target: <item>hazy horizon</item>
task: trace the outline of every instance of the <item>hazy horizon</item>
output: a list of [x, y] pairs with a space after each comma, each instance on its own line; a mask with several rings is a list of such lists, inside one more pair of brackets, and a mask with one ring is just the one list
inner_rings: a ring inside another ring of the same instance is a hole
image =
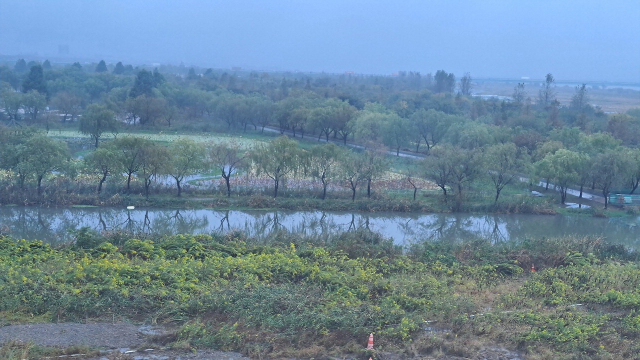
[[[0, 56], [33, 56], [57, 58], [120, 61], [127, 63], [167, 63], [219, 68], [239, 67], [256, 70], [292, 71], [341, 73], [347, 71], [366, 74], [389, 74], [399, 71], [418, 71], [425, 74], [441, 69], [460, 75], [468, 71], [474, 78], [522, 78], [540, 79], [550, 72], [559, 80], [640, 82], [640, 1], [622, 0], [609, 4], [593, 1], [423, 1], [323, 1], [319, 2], [238, 0], [233, 2], [192, 0], [182, 1], [101, 1], [62, 0], [49, 2], [30, 0], [3, 0], [0, 4]], [[58, 45], [68, 45], [69, 54], [58, 54]]]

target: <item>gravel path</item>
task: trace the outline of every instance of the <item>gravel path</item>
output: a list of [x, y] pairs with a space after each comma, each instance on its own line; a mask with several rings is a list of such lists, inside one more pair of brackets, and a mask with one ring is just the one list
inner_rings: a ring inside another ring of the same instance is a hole
[[216, 360], [249, 360], [238, 353], [205, 350], [196, 352], [170, 350], [161, 348], [138, 349], [142, 345], [147, 344], [147, 337], [165, 334], [166, 330], [160, 327], [144, 326], [138, 326], [127, 323], [96, 323], [90, 324], [68, 323], [42, 323], [40, 324], [14, 325], [0, 327], [0, 345], [11, 341], [30, 342], [41, 346], [61, 348], [67, 348], [73, 346], [86, 346], [99, 349], [105, 349], [104, 355], [97, 357], [68, 356], [56, 357], [61, 359], [112, 360]]
[[97, 348], [132, 348], [141, 345], [147, 337], [139, 331], [140, 327], [126, 323], [118, 323], [114, 324], [106, 323], [85, 324], [71, 323], [45, 323], [41, 324], [13, 325], [0, 327], [0, 345], [15, 340], [21, 342], [32, 342], [42, 346], [64, 348], [72, 346], [81, 345]]

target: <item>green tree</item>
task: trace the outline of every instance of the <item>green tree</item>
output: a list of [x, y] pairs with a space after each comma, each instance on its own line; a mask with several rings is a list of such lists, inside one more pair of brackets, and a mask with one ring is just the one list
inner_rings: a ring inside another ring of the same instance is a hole
[[456, 201], [454, 211], [460, 211], [462, 206], [464, 192], [484, 173], [484, 159], [482, 151], [479, 149], [472, 149], [470, 150], [458, 148], [453, 148], [450, 154], [450, 161], [454, 164], [451, 168], [451, 186], [455, 189]]
[[45, 60], [43, 64], [42, 63], [43, 70], [51, 70], [52, 68], [50, 61], [48, 60], [49, 59]]
[[245, 155], [240, 154], [241, 149], [237, 142], [219, 142], [211, 145], [209, 149], [209, 162], [212, 167], [217, 168], [220, 172], [222, 177], [225, 181], [227, 192], [227, 197], [230, 197], [231, 192], [230, 183], [230, 178], [240, 169], [245, 165]]
[[548, 73], [545, 78], [545, 82], [542, 89], [539, 92], [538, 100], [538, 104], [544, 109], [548, 109], [556, 99], [555, 80], [552, 74]]
[[195, 175], [201, 173], [205, 167], [205, 147], [201, 144], [187, 138], [180, 138], [170, 144], [168, 150], [171, 160], [169, 166], [168, 174], [175, 179], [178, 192], [177, 196], [180, 197], [182, 189], [181, 184], [186, 176]]
[[468, 72], [464, 74], [464, 75], [460, 80], [460, 86], [459, 84], [460, 89], [460, 93], [465, 96], [469, 96], [471, 95], [472, 83], [472, 79], [469, 72]]
[[130, 185], [133, 175], [138, 172], [142, 164], [142, 153], [144, 148], [147, 147], [150, 141], [139, 137], [120, 137], [113, 142], [113, 146], [118, 150], [118, 158], [121, 168], [127, 175], [126, 192], [130, 193]]
[[133, 124], [137, 123], [143, 126], [156, 124], [161, 119], [165, 112], [167, 107], [166, 99], [143, 95], [133, 98], [129, 98], [126, 100], [125, 107]]
[[374, 142], [365, 143], [365, 150], [363, 158], [365, 162], [363, 163], [362, 177], [367, 183], [367, 197], [371, 198], [371, 187], [373, 180], [374, 180], [382, 176], [389, 168], [389, 164], [386, 158], [387, 148]]
[[506, 143], [494, 145], [488, 148], [485, 156], [489, 178], [490, 178], [494, 186], [496, 193], [494, 204], [497, 204], [501, 191], [508, 185], [518, 178], [518, 174], [522, 172], [526, 172], [525, 168], [528, 163], [528, 159], [526, 159], [526, 151], [521, 151], [517, 149], [514, 143]]
[[449, 154], [453, 152], [453, 148], [449, 145], [434, 148], [424, 160], [420, 164], [427, 179], [432, 181], [442, 190], [444, 202], [448, 203], [448, 190], [451, 180], [453, 163], [451, 163]]
[[122, 62], [118, 62], [114, 68], [113, 70], [113, 74], [120, 75], [124, 74], [125, 72], [125, 68]]
[[628, 178], [629, 174], [629, 169], [631, 165], [628, 156], [619, 151], [607, 150], [606, 152], [598, 154], [594, 157], [592, 172], [594, 175], [595, 182], [602, 190], [605, 202], [605, 210], [608, 206], [609, 195], [613, 186], [623, 185]]
[[323, 201], [326, 197], [327, 187], [331, 181], [338, 177], [338, 171], [340, 159], [344, 157], [342, 149], [332, 143], [329, 143], [312, 147], [309, 153], [308, 169], [311, 176], [321, 182], [323, 190], [322, 197]]
[[91, 104], [87, 109], [83, 116], [80, 118], [79, 129], [82, 134], [89, 135], [95, 142], [95, 148], [98, 148], [99, 144], [99, 140], [105, 132], [117, 132], [117, 121], [114, 112], [110, 110], [104, 105]]
[[453, 93], [455, 86], [455, 75], [452, 73], [448, 73], [443, 70], [438, 70], [434, 77], [435, 81], [435, 85], [434, 89], [436, 93]]
[[14, 66], [14, 71], [17, 73], [22, 73], [27, 71], [28, 69], [28, 67], [26, 61], [23, 59], [19, 59]]
[[35, 123], [37, 120], [40, 113], [45, 110], [47, 103], [46, 96], [40, 93], [35, 90], [31, 90], [22, 96], [22, 105], [28, 118], [31, 123]]
[[136, 98], [140, 96], [144, 95], [148, 97], [153, 97], [153, 90], [156, 85], [156, 81], [152, 73], [144, 69], [140, 70], [136, 76], [134, 84], [129, 94], [130, 98]]
[[166, 174], [170, 172], [170, 163], [166, 160], [170, 158], [168, 149], [153, 142], [148, 141], [144, 143], [140, 152], [140, 158], [138, 174], [144, 180], [145, 197], [149, 197], [150, 186], [154, 178], [160, 175]]
[[31, 175], [35, 176], [37, 184], [37, 192], [40, 197], [42, 190], [42, 181], [46, 175], [53, 171], [63, 169], [64, 163], [68, 158], [69, 154], [66, 143], [51, 138], [41, 134], [36, 134], [28, 139], [23, 146], [19, 148], [21, 152], [18, 157], [20, 160], [17, 166], [20, 172], [27, 176]]
[[97, 172], [100, 177], [97, 188], [97, 193], [100, 194], [102, 190], [104, 182], [106, 181], [107, 177], [118, 170], [120, 166], [118, 150], [112, 146], [103, 146], [103, 147], [96, 149], [84, 158], [85, 163], [91, 172]]
[[41, 65], [36, 65], [31, 68], [29, 73], [25, 79], [22, 84], [22, 92], [27, 93], [32, 90], [35, 90], [43, 95], [47, 95], [47, 88], [46, 83], [44, 77], [43, 69]]
[[340, 178], [348, 184], [348, 186], [352, 192], [352, 201], [355, 201], [357, 189], [360, 183], [365, 180], [368, 168], [367, 160], [364, 154], [350, 151], [344, 153], [342, 158], [339, 163], [339, 170]]
[[108, 71], [106, 64], [104, 60], [101, 60], [97, 65], [95, 69], [95, 72], [98, 73], [103, 73]]
[[558, 151], [552, 154], [548, 154], [542, 161], [548, 162], [549, 177], [554, 181], [556, 186], [560, 189], [561, 203], [563, 204], [566, 202], [567, 192], [570, 186], [579, 182], [580, 178], [580, 171], [583, 165], [583, 163], [587, 161], [586, 155], [566, 149], [559, 149]]
[[274, 198], [277, 197], [280, 184], [289, 176], [293, 175], [300, 171], [301, 157], [302, 153], [296, 141], [288, 139], [286, 136], [282, 136], [264, 145], [257, 146], [251, 153], [251, 158], [257, 175], [263, 174], [270, 178], [274, 181]]
[[461, 121], [458, 117], [452, 116], [440, 111], [432, 109], [427, 110], [423, 109], [420, 109], [410, 116], [410, 120], [413, 124], [415, 131], [413, 135], [416, 143], [416, 151], [419, 151], [421, 140], [423, 141], [427, 147], [427, 155], [432, 147], [438, 144], [444, 139], [447, 132], [451, 125]]
[[51, 105], [55, 107], [59, 112], [60, 115], [62, 115], [62, 123], [66, 122], [69, 118], [72, 122], [80, 111], [81, 107], [82, 100], [77, 96], [73, 94], [66, 91], [61, 91], [54, 96], [51, 101]]

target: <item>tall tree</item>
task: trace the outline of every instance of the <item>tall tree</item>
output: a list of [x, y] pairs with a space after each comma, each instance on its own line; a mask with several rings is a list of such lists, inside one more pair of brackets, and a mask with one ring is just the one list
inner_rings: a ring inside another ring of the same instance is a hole
[[554, 153], [548, 155], [541, 161], [548, 161], [551, 174], [550, 176], [560, 190], [561, 202], [563, 205], [566, 201], [567, 193], [570, 186], [579, 182], [580, 178], [580, 171], [583, 165], [583, 163], [587, 161], [586, 155], [566, 149], [561, 149]]
[[455, 86], [455, 75], [452, 73], [448, 73], [443, 70], [438, 70], [435, 75], [435, 89], [434, 89], [436, 93], [453, 93]]
[[100, 194], [102, 190], [104, 182], [106, 181], [107, 177], [115, 172], [119, 169], [120, 165], [118, 157], [118, 150], [113, 146], [104, 146], [97, 149], [87, 155], [84, 159], [89, 171], [97, 173], [100, 176], [97, 188], [97, 193]]
[[342, 151], [339, 147], [332, 143], [328, 143], [326, 144], [313, 146], [308, 154], [310, 158], [308, 162], [309, 172], [312, 177], [320, 181], [323, 189], [322, 200], [325, 200], [328, 184], [338, 176], [339, 161], [344, 156]]
[[279, 188], [282, 182], [288, 177], [300, 171], [301, 157], [301, 152], [296, 141], [288, 139], [285, 135], [271, 141], [270, 143], [256, 147], [251, 153], [251, 158], [256, 171], [258, 175], [263, 174], [270, 178], [274, 181], [274, 198], [277, 197]]
[[352, 192], [352, 201], [355, 201], [357, 189], [360, 183], [366, 179], [366, 175], [368, 168], [367, 160], [363, 154], [349, 151], [344, 153], [342, 158], [339, 163], [339, 169], [340, 177], [345, 181]]
[[497, 204], [500, 194], [504, 187], [512, 183], [517, 179], [519, 173], [523, 172], [526, 173], [525, 167], [528, 163], [528, 159], [525, 159], [526, 155], [526, 151], [521, 151], [517, 149], [514, 143], [507, 143], [503, 144], [497, 144], [488, 148], [486, 152], [486, 161], [488, 173], [496, 191], [496, 195], [493, 204]]
[[91, 104], [87, 109], [87, 110], [80, 119], [79, 129], [82, 134], [89, 135], [95, 142], [95, 148], [98, 148], [99, 144], [99, 140], [105, 132], [117, 132], [117, 123], [114, 112], [110, 110], [104, 105]]
[[68, 149], [66, 143], [51, 138], [41, 134], [36, 134], [28, 139], [22, 148], [20, 148], [23, 153], [19, 156], [21, 162], [17, 165], [24, 174], [31, 174], [35, 176], [37, 184], [37, 192], [39, 196], [42, 194], [42, 181], [44, 177], [53, 171], [61, 169], [69, 156]]
[[43, 69], [41, 65], [32, 66], [29, 73], [25, 79], [22, 84], [22, 92], [26, 93], [32, 90], [35, 90], [44, 95], [47, 95], [47, 88], [46, 83], [44, 77]]
[[133, 176], [140, 168], [142, 164], [142, 153], [144, 148], [148, 145], [150, 141], [139, 137], [120, 137], [114, 141], [113, 145], [118, 151], [118, 159], [123, 171], [127, 174], [126, 190], [128, 194], [130, 191], [130, 184]]
[[471, 95], [472, 83], [472, 79], [469, 72], [468, 72], [464, 74], [464, 75], [460, 80], [460, 86], [459, 84], [460, 89], [460, 93], [465, 96], [469, 96]]
[[28, 69], [28, 67], [26, 61], [23, 59], [19, 59], [16, 63], [14, 67], [14, 71], [17, 73], [22, 73], [27, 71]]
[[47, 104], [46, 95], [42, 94], [35, 90], [31, 90], [22, 96], [22, 102], [23, 108], [29, 120], [32, 124], [36, 122], [40, 113], [45, 110]]
[[605, 203], [605, 209], [608, 208], [610, 192], [613, 186], [619, 185], [623, 185], [628, 176], [630, 166], [629, 159], [626, 155], [619, 151], [607, 150], [606, 152], [596, 155], [594, 159], [592, 172], [594, 175], [595, 183], [601, 188]]
[[369, 142], [365, 144], [365, 150], [363, 158], [365, 161], [363, 165], [362, 177], [367, 183], [367, 197], [371, 198], [371, 189], [373, 180], [381, 177], [389, 168], [389, 162], [386, 160], [387, 148], [374, 142]]
[[77, 96], [66, 91], [60, 91], [51, 99], [51, 105], [58, 109], [60, 115], [62, 115], [62, 123], [66, 122], [69, 118], [72, 122], [80, 111], [82, 100]]
[[168, 150], [171, 160], [168, 169], [168, 174], [175, 179], [178, 192], [177, 196], [181, 197], [182, 188], [181, 184], [186, 176], [195, 175], [203, 171], [205, 167], [205, 147], [201, 144], [187, 138], [180, 138], [170, 144]]
[[423, 140], [427, 148], [427, 154], [431, 149], [431, 148], [441, 142], [444, 138], [450, 126], [460, 121], [459, 117], [449, 115], [443, 112], [432, 109], [426, 110], [420, 109], [410, 116], [410, 120], [414, 125], [415, 132], [414, 137], [420, 137], [417, 141], [416, 151], [419, 151], [420, 139]]
[[241, 168], [245, 165], [245, 155], [240, 153], [241, 149], [237, 142], [219, 142], [211, 145], [209, 149], [209, 162], [211, 166], [219, 170], [223, 179], [224, 179], [227, 191], [227, 197], [230, 197], [231, 192], [230, 183], [230, 178]]
[[113, 74], [120, 75], [125, 73], [125, 68], [122, 62], [118, 62], [114, 68], [113, 70]]
[[169, 153], [167, 147], [161, 146], [154, 142], [145, 142], [140, 153], [140, 164], [138, 172], [139, 176], [144, 180], [145, 196], [148, 197], [150, 190], [150, 186], [154, 178], [160, 175], [169, 173], [169, 162], [166, 161], [169, 157]]
[[523, 105], [527, 97], [527, 93], [525, 89], [525, 84], [523, 83], [518, 83], [514, 89], [514, 91], [512, 95], [513, 100], [516, 105], [521, 106]]
[[103, 73], [108, 71], [106, 64], [104, 60], [101, 60], [97, 65], [95, 69], [95, 72], [98, 73]]
[[404, 146], [407, 146], [414, 130], [413, 126], [409, 120], [394, 114], [387, 118], [382, 127], [382, 139], [384, 144], [390, 148], [395, 149], [396, 156], [399, 156], [400, 149]]
[[459, 148], [453, 148], [453, 150], [450, 154], [450, 161], [454, 164], [451, 169], [451, 186], [455, 189], [456, 201], [454, 211], [460, 211], [464, 196], [463, 192], [467, 190], [483, 173], [484, 169], [484, 159], [482, 151], [479, 149], [468, 150]]
[[547, 109], [556, 99], [555, 80], [552, 74], [548, 73], [545, 77], [545, 81], [542, 88], [539, 92], [538, 103], [542, 108]]
[[152, 73], [148, 71], [143, 69], [138, 72], [136, 76], [134, 84], [129, 94], [130, 98], [136, 98], [140, 96], [144, 95], [148, 97], [153, 97], [153, 90], [156, 85], [156, 81]]

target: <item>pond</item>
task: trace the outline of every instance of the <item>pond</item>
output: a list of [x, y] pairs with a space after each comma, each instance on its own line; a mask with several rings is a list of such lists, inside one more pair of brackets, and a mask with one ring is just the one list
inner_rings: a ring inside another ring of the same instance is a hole
[[62, 243], [72, 241], [72, 230], [85, 226], [100, 231], [126, 230], [136, 233], [156, 234], [201, 233], [224, 233], [234, 230], [241, 231], [249, 236], [265, 239], [276, 230], [320, 236], [366, 228], [391, 238], [399, 245], [408, 245], [414, 242], [426, 240], [464, 241], [481, 238], [489, 239], [494, 242], [502, 242], [570, 235], [581, 236], [602, 236], [615, 243], [619, 243], [634, 248], [640, 248], [640, 219], [636, 216], [617, 218], [597, 218], [586, 216], [439, 214], [369, 213], [350, 213], [311, 211], [223, 211], [208, 209], [191, 210], [104, 208], [51, 208], [29, 207], [0, 207], [0, 233], [8, 234], [16, 239], [42, 240], [49, 243]]

